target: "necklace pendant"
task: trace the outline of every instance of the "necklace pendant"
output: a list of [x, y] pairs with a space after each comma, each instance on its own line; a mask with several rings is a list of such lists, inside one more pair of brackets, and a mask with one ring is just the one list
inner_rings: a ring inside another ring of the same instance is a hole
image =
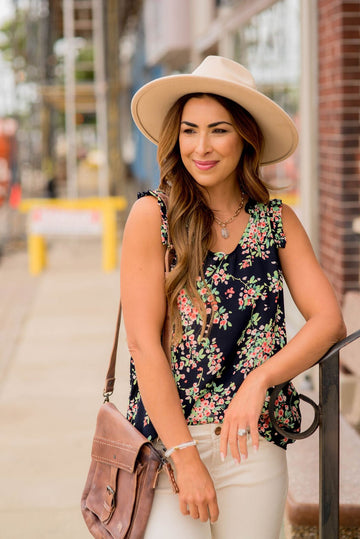
[[221, 228], [221, 234], [224, 239], [227, 239], [229, 236], [229, 232], [228, 230], [225, 226]]

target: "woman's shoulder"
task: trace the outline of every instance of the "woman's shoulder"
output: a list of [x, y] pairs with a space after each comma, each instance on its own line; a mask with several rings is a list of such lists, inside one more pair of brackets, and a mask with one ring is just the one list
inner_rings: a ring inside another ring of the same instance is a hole
[[157, 232], [160, 229], [162, 244], [167, 245], [168, 230], [166, 205], [164, 201], [165, 195], [159, 191], [155, 190], [149, 190], [144, 192], [138, 193], [137, 199], [131, 209], [128, 219], [127, 225], [129, 224], [139, 229], [148, 233], [155, 228]]
[[292, 235], [298, 233], [302, 235], [307, 236], [306, 232], [300, 218], [294, 208], [286, 204], [283, 204], [282, 211], [282, 220], [284, 229], [287, 236], [291, 234]]

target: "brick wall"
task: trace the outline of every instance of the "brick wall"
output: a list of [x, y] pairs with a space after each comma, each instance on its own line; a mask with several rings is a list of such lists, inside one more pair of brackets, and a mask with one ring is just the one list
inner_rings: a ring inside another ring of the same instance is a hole
[[352, 220], [360, 215], [360, 1], [328, 0], [318, 0], [318, 48], [319, 70], [319, 203], [320, 225], [320, 260], [335, 289], [340, 301], [347, 290], [359, 289], [360, 237], [352, 232]]

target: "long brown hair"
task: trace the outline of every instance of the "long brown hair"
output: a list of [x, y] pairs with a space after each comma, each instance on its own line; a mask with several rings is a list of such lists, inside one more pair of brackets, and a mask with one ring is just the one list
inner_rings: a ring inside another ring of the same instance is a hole
[[201, 339], [210, 326], [214, 312], [211, 293], [208, 289], [206, 297], [212, 311], [209, 317], [206, 305], [197, 288], [198, 277], [204, 283], [203, 264], [210, 247], [212, 236], [213, 213], [208, 206], [202, 192], [184, 166], [181, 159], [178, 139], [182, 114], [185, 105], [189, 99], [209, 96], [218, 101], [231, 115], [236, 130], [243, 140], [244, 146], [237, 169], [239, 185], [242, 191], [250, 198], [258, 202], [269, 202], [269, 193], [260, 176], [260, 158], [263, 145], [262, 133], [254, 119], [243, 107], [224, 97], [212, 94], [194, 93], [181, 97], [170, 109], [164, 121], [158, 146], [157, 156], [160, 169], [160, 189], [168, 195], [168, 218], [169, 234], [176, 256], [176, 265], [167, 277], [165, 285], [169, 314], [175, 330], [174, 341], [179, 343], [182, 333], [181, 320], [178, 304], [178, 298], [181, 291], [185, 291], [199, 313], [202, 323]]

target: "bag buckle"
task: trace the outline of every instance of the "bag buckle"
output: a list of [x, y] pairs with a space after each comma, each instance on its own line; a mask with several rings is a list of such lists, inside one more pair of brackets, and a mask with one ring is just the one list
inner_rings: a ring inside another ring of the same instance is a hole
[[110, 396], [113, 394], [113, 391], [109, 391], [109, 392], [104, 391], [103, 395], [104, 399], [104, 403], [109, 401]]
[[115, 492], [113, 488], [109, 485], [107, 485], [106, 488], [106, 497], [103, 503], [103, 510], [101, 516], [101, 520], [104, 524], [108, 524], [114, 512], [115, 508]]
[[111, 496], [114, 496], [115, 492], [111, 486], [109, 485], [108, 484], [106, 488], [108, 492]]

